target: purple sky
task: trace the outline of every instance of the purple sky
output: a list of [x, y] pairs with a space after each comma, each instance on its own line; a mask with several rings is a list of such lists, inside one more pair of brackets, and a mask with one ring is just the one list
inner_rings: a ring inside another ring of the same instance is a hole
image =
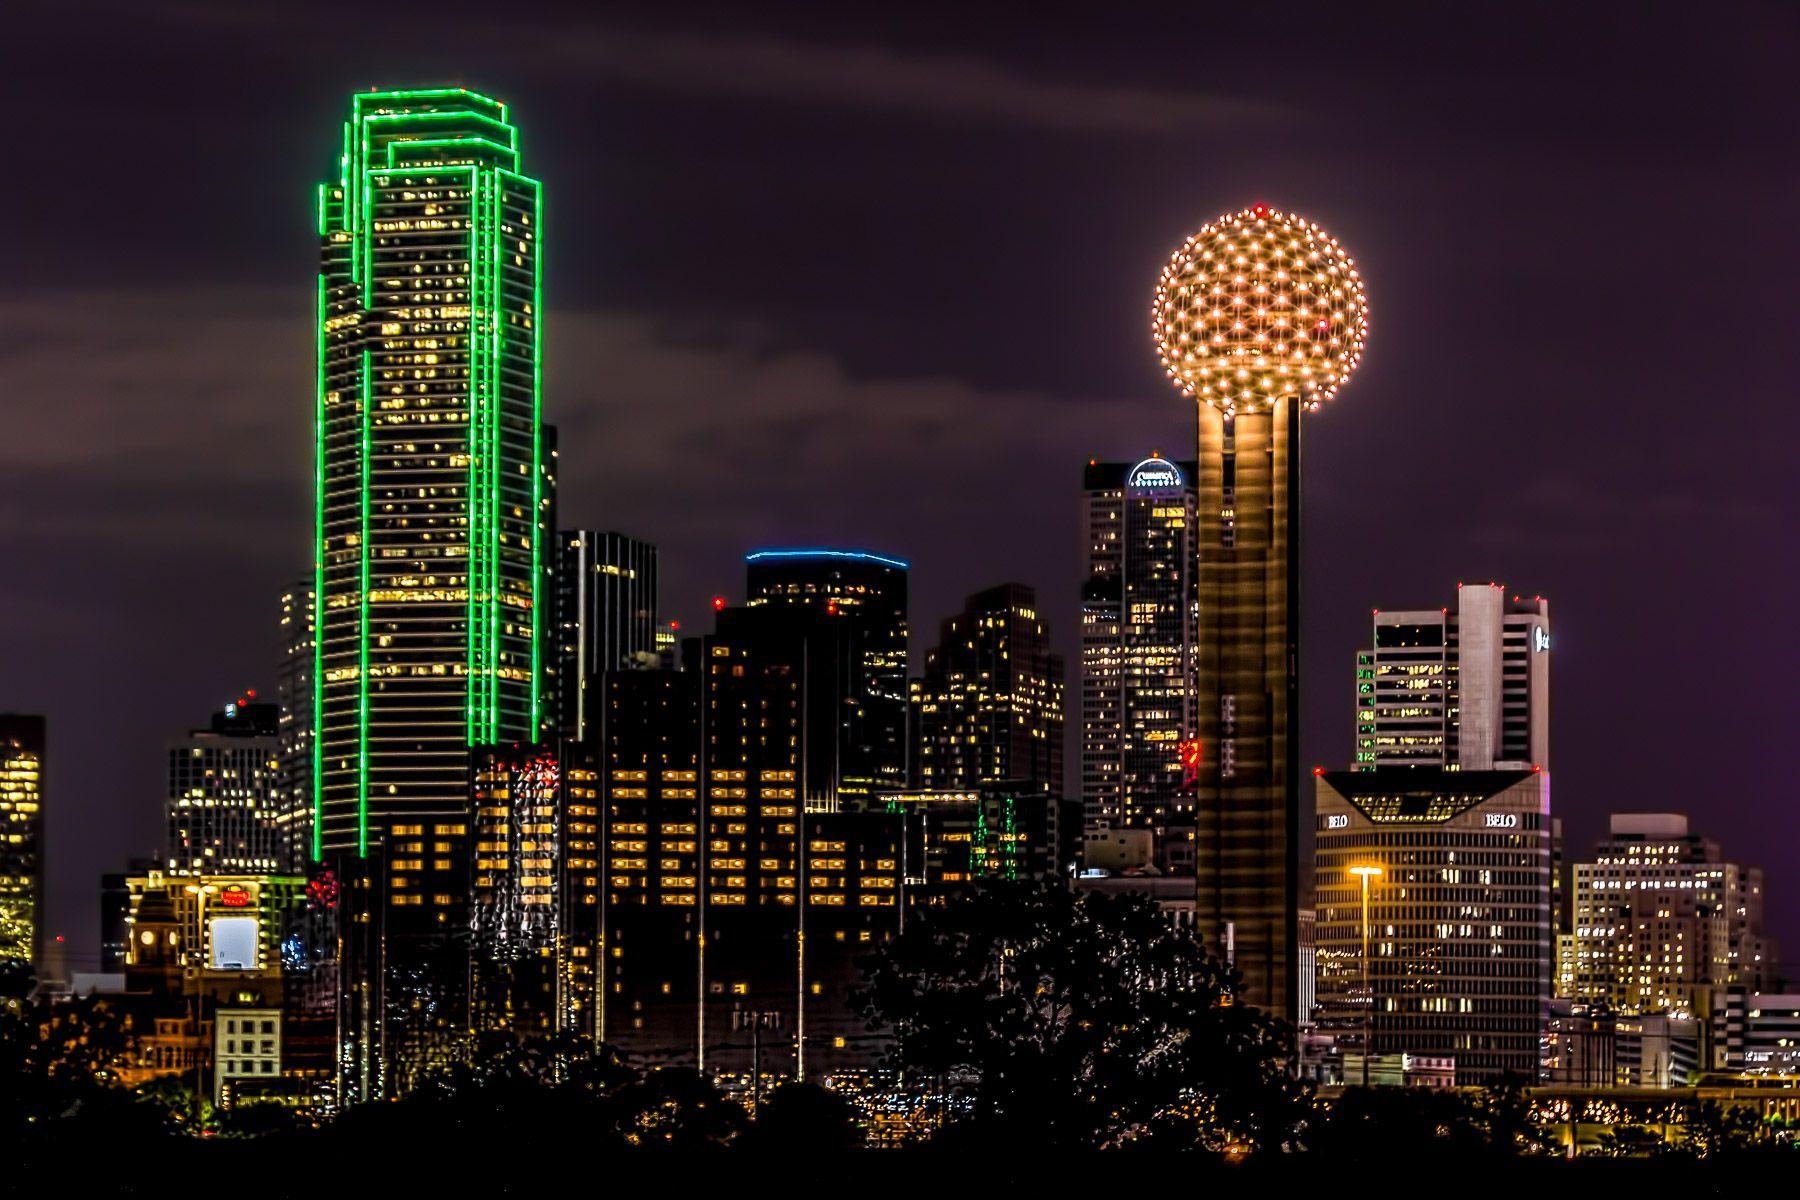
[[1580, 854], [1613, 809], [1685, 809], [1735, 854], [1769, 867], [1775, 926], [1800, 950], [1795, 818], [1780, 754], [1795, 714], [1794, 352], [1800, 26], [1787, 6], [1513, 6], [1481, 28], [1457, 5], [1118, 6], [1104, 12], [911, 4], [878, 22], [857, 5], [755, 14], [688, 3], [679, 27], [653, 6], [527, 13], [529, 5], [296, 5], [278, 12], [198, 2], [25, 6], [0, 48], [10, 161], [0, 293], [0, 707], [51, 716], [51, 920], [92, 967], [98, 873], [161, 847], [164, 742], [246, 687], [272, 690], [277, 588], [308, 567], [313, 183], [331, 168], [349, 93], [368, 86], [460, 82], [510, 101], [547, 199], [547, 415], [562, 427], [564, 522], [619, 528], [661, 544], [668, 613], [698, 627], [713, 593], [741, 593], [741, 551], [765, 543], [850, 543], [912, 559], [915, 630], [927, 631], [969, 591], [1014, 577], [1037, 587], [1065, 652], [1073, 650], [1080, 470], [1085, 458], [1188, 453], [1189, 411], [1162, 379], [1146, 331], [1160, 261], [1199, 222], [1258, 199], [1323, 222], [1355, 254], [1369, 284], [1374, 335], [1360, 375], [1307, 429], [1305, 757], [1337, 768], [1351, 754], [1352, 661], [1372, 608], [1448, 605], [1461, 577], [1550, 596], [1556, 629], [1554, 795]]

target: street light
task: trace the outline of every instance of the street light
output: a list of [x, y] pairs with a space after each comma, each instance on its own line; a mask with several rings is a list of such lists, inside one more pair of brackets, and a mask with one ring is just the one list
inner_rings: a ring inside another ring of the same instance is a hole
[[1365, 998], [1364, 1033], [1362, 1049], [1362, 1086], [1368, 1088], [1370, 1079], [1370, 1057], [1372, 1038], [1372, 1018], [1374, 1003], [1370, 972], [1370, 902], [1371, 880], [1384, 874], [1380, 865], [1352, 865], [1348, 872], [1359, 877], [1361, 882], [1361, 953], [1362, 981]]
[[195, 1061], [193, 1119], [194, 1136], [200, 1135], [203, 1118], [202, 1097], [205, 1048], [202, 1036], [202, 1024], [204, 1013], [204, 980], [206, 945], [207, 941], [205, 922], [207, 897], [220, 891], [216, 884], [207, 883], [203, 885], [187, 884], [183, 890], [196, 899], [196, 919], [193, 946], [186, 951], [191, 963], [195, 961], [192, 957], [196, 952], [200, 956], [195, 966], [184, 970], [184, 975], [193, 980]]

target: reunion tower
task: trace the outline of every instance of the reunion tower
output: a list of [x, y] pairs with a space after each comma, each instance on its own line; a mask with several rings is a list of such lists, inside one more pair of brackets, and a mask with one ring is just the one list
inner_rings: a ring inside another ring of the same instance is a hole
[[1201, 753], [1195, 781], [1197, 922], [1202, 937], [1242, 972], [1244, 1000], [1293, 1021], [1299, 994], [1298, 899], [1301, 804], [1298, 753], [1298, 653], [1301, 412], [1317, 409], [1343, 386], [1359, 361], [1368, 327], [1362, 283], [1352, 260], [1329, 233], [1303, 218], [1258, 205], [1208, 223], [1173, 253], [1158, 282], [1152, 327], [1163, 366], [1178, 388], [1198, 401], [1199, 522], [1196, 534], [1199, 615], [1194, 733]]

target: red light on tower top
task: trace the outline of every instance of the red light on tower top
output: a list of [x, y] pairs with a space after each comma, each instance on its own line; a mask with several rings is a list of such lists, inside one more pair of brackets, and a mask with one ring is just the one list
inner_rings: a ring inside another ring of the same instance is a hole
[[720, 595], [715, 595], [712, 600], [712, 607], [715, 612], [722, 611], [726, 606], [726, 600], [724, 596]]

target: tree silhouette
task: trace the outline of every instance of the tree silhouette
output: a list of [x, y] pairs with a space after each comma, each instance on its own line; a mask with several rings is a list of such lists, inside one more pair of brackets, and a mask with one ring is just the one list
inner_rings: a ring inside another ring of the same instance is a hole
[[1234, 1148], [1279, 1146], [1290, 1140], [1306, 1111], [1305, 1092], [1287, 1070], [1292, 1035], [1286, 1025], [1235, 999], [1235, 975], [1147, 897], [1074, 893], [1060, 885], [993, 881], [910, 918], [906, 931], [866, 964], [865, 1009], [873, 1024], [893, 1031], [895, 1065], [938, 1089], [949, 1124], [940, 1137], [1010, 1138], [1028, 1146], [1091, 1149], [1127, 1146]]

